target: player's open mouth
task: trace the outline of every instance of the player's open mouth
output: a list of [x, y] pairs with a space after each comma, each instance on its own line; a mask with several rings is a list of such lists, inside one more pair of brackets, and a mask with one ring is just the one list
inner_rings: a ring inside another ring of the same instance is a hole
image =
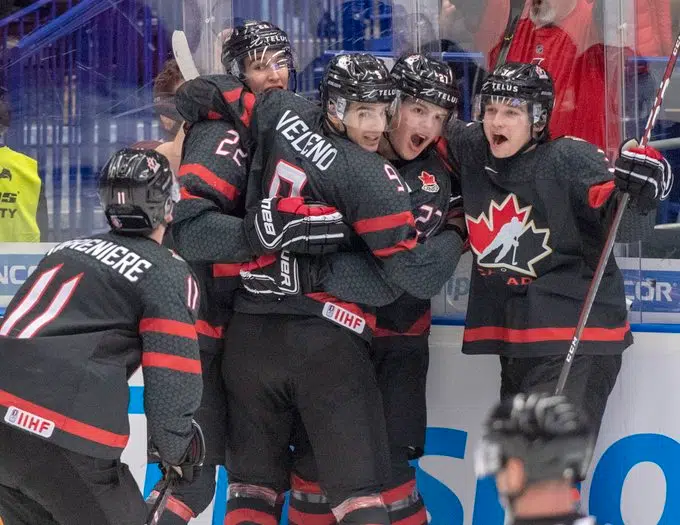
[[426, 137], [420, 134], [413, 134], [411, 137], [411, 142], [413, 146], [417, 149], [421, 147], [423, 143], [427, 140]]
[[494, 146], [498, 146], [503, 144], [504, 143], [508, 140], [506, 136], [499, 134], [493, 134], [492, 137], [492, 141]]
[[378, 143], [380, 139], [380, 135], [364, 135], [363, 137], [366, 144], [373, 146], [377, 144]]

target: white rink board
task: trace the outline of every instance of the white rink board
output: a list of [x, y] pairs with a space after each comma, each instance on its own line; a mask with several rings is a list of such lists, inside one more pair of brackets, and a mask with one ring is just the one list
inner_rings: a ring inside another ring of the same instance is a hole
[[[607, 408], [593, 466], [597, 474], [591, 495], [592, 471], [584, 486], [584, 501], [589, 502], [591, 509], [614, 525], [680, 525], [680, 421], [675, 407], [680, 406], [680, 390], [677, 386], [680, 375], [680, 334], [635, 333], [636, 343], [624, 353], [623, 367]], [[437, 454], [421, 458], [419, 477], [434, 525], [502, 525], [487, 484], [475, 485], [472, 460], [474, 445], [479, 438], [481, 422], [497, 396], [499, 385], [499, 365], [496, 357], [465, 356], [460, 353], [462, 327], [435, 326], [431, 339], [431, 360], [428, 388], [429, 437], [433, 438], [432, 446]], [[124, 454], [139, 484], [143, 486], [145, 471], [145, 427], [143, 415], [132, 415], [132, 439]], [[192, 523], [221, 525], [223, 517], [213, 516], [210, 508]]]

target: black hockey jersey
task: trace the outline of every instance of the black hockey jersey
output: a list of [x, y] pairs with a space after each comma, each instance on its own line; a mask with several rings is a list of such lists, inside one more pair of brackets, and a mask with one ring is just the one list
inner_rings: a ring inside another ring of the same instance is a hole
[[239, 261], [248, 261], [251, 255], [244, 236], [241, 222], [244, 212], [244, 202], [247, 185], [248, 159], [247, 151], [234, 127], [224, 120], [203, 120], [187, 126], [179, 177], [182, 199], [175, 209], [171, 231], [174, 248], [187, 260], [198, 277], [202, 290], [202, 298], [197, 329], [201, 350], [215, 353], [221, 350], [222, 329], [231, 317], [234, 293], [240, 283], [239, 272], [241, 265]]
[[11, 301], [0, 328], [0, 402], [3, 423], [31, 433], [72, 451], [99, 458], [118, 458], [128, 442], [128, 379], [141, 363], [144, 379], [144, 402], [148, 430], [164, 461], [180, 462], [192, 435], [191, 419], [200, 402], [202, 389], [201, 370], [195, 323], [199, 297], [198, 286], [187, 264], [151, 239], [110, 233], [89, 238], [67, 241], [52, 249]]
[[[499, 354], [512, 357], [566, 354], [606, 236], [615, 199], [610, 198], [614, 190], [613, 176], [608, 170], [603, 152], [582, 140], [563, 138], [540, 144], [534, 149], [509, 159], [499, 160], [491, 157], [480, 122], [467, 125], [457, 123], [448, 137], [451, 153], [460, 165], [463, 199], [470, 245], [474, 258], [463, 348], [465, 354]], [[623, 277], [612, 256], [608, 264], [579, 347], [579, 352], [586, 354], [614, 354], [622, 352], [632, 342], [625, 301]]]
[[[457, 179], [452, 179], [451, 174], [432, 147], [412, 161], [394, 163], [405, 182], [409, 191], [419, 242], [423, 242], [428, 238], [439, 232], [445, 223], [450, 206], [462, 208], [462, 199]], [[431, 299], [421, 299], [404, 292], [396, 301], [377, 310], [377, 327], [374, 337], [381, 337], [401, 335], [416, 336], [429, 333], [431, 322]]]
[[[178, 92], [178, 107], [184, 118], [191, 122], [220, 116], [237, 124], [242, 137], [248, 135], [252, 143], [251, 150], [250, 179], [246, 205], [252, 205], [269, 196], [302, 196], [334, 206], [340, 211], [359, 237], [362, 251], [366, 249], [381, 261], [386, 274], [407, 291], [410, 286], [419, 292], [415, 276], [428, 256], [439, 261], [445, 251], [459, 252], [462, 242], [455, 235], [443, 238], [438, 243], [447, 245], [435, 254], [435, 247], [421, 248], [417, 242], [417, 233], [406, 186], [395, 168], [375, 154], [368, 153], [345, 138], [324, 132], [323, 114], [318, 106], [290, 92], [278, 90], [268, 92], [255, 99], [234, 76], [206, 76], [187, 83]], [[375, 327], [375, 317], [371, 309], [347, 302], [320, 289], [300, 296], [289, 296], [275, 300], [245, 292], [239, 293], [235, 309], [251, 313], [295, 313], [303, 315], [319, 315], [368, 338]], [[191, 101], [209, 101], [212, 106], [210, 110]], [[363, 275], [352, 275], [353, 280], [361, 280]]]

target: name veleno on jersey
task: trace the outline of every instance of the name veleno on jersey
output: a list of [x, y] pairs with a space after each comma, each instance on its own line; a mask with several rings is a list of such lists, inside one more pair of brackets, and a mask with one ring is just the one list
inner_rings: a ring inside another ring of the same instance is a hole
[[151, 262], [143, 258], [128, 248], [109, 241], [101, 239], [78, 239], [64, 242], [58, 245], [48, 252], [48, 255], [60, 250], [69, 249], [80, 252], [93, 257], [100, 262], [116, 271], [131, 283], [137, 282], [144, 272], [153, 266]]
[[276, 129], [285, 139], [289, 141], [294, 149], [313, 162], [319, 170], [324, 171], [331, 165], [337, 155], [337, 149], [322, 136], [314, 132], [310, 131], [309, 126], [297, 115], [291, 112], [291, 110], [286, 110], [277, 124]]

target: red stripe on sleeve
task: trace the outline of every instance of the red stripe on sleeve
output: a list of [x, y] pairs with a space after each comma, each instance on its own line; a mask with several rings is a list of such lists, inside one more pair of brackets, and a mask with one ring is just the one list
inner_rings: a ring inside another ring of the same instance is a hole
[[144, 352], [142, 358], [142, 366], [147, 367], [162, 368], [194, 374], [201, 374], [201, 360], [193, 359], [156, 352]]
[[197, 199], [202, 198], [192, 194], [187, 190], [184, 188], [180, 188], [180, 196], [182, 200], [195, 199]]
[[221, 179], [214, 173], [205, 167], [199, 164], [185, 164], [180, 167], [179, 173], [179, 177], [190, 175], [195, 175], [211, 187], [229, 199], [233, 201], [238, 197], [239, 193], [238, 189], [227, 181]]
[[607, 181], [607, 182], [592, 186], [589, 188], [588, 197], [588, 202], [591, 208], [597, 209], [604, 205], [615, 189], [615, 185], [614, 181]]
[[[246, 91], [243, 95], [243, 100], [244, 110], [240, 118], [244, 125], [250, 126], [251, 120], [256, 98], [254, 94]], [[222, 93], [224, 100], [228, 103], [232, 103], [236, 101], [240, 98], [244, 88], [239, 87], [229, 91], [225, 91]]]
[[64, 415], [15, 396], [5, 391], [0, 390], [0, 405], [8, 407], [12, 406], [53, 422], [56, 428], [62, 431], [90, 441], [98, 443], [115, 448], [124, 449], [128, 441], [128, 436], [114, 433], [82, 422], [68, 417]]
[[212, 273], [213, 277], [236, 277], [240, 275], [240, 271], [243, 266], [243, 263], [214, 263], [212, 269]]
[[243, 98], [244, 104], [244, 111], [240, 118], [244, 125], [249, 127], [251, 122], [253, 112], [256, 98], [254, 94], [248, 92], [244, 94]]
[[145, 318], [140, 321], [139, 328], [139, 333], [153, 332], [184, 337], [195, 340], [197, 339], [196, 330], [194, 325], [174, 320], [154, 318]]
[[416, 236], [412, 238], [404, 241], [402, 241], [391, 247], [374, 250], [372, 253], [377, 257], [389, 257], [399, 252], [404, 251], [408, 251], [414, 249], [417, 245], [417, 241]]
[[220, 339], [223, 334], [223, 330], [221, 326], [215, 326], [208, 323], [202, 320], [198, 320], [195, 325], [197, 333], [202, 335], [216, 339]]
[[415, 219], [410, 211], [406, 211], [395, 214], [384, 216], [364, 219], [357, 221], [352, 225], [358, 235], [395, 228], [402, 226], [407, 226], [415, 228]]
[[242, 265], [244, 270], [247, 271], [263, 268], [269, 266], [273, 264], [277, 261], [277, 254], [268, 254], [258, 257], [256, 260]]
[[338, 211], [337, 209], [331, 206], [317, 205], [311, 206], [304, 204], [304, 199], [300, 197], [290, 197], [286, 198], [281, 198], [277, 204], [277, 210], [288, 213], [306, 216], [316, 216], [327, 215]]
[[227, 103], [232, 103], [238, 100], [243, 90], [242, 86], [228, 91], [224, 91], [222, 94], [224, 99]]

